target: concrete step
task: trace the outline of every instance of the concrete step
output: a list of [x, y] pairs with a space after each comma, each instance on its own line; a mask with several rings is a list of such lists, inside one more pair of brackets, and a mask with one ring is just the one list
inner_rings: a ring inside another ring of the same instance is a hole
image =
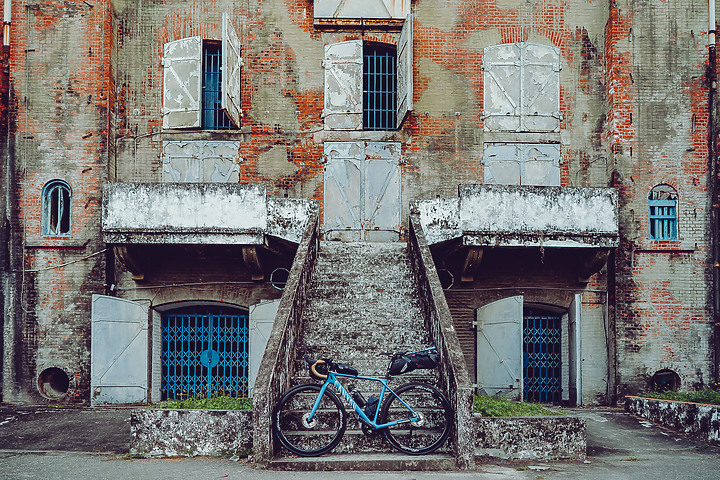
[[[316, 399], [315, 390], [302, 395], [296, 395], [291, 403], [285, 404], [282, 415], [278, 414], [283, 428], [284, 434], [293, 444], [302, 445], [309, 449], [316, 448], [320, 445], [329, 443], [337, 430], [338, 423], [337, 410], [328, 403], [321, 404], [311, 430], [304, 425], [304, 414], [310, 410]], [[393, 431], [395, 438], [410, 442], [416, 445], [426, 445], [440, 432], [436, 430], [432, 432], [423, 430], [443, 423], [443, 413], [434, 399], [424, 391], [403, 392], [402, 398], [418, 412], [423, 420], [419, 429], [409, 425], [396, 427]], [[353, 453], [357, 454], [390, 453], [395, 451], [392, 446], [386, 439], [382, 431], [363, 432], [359, 416], [345, 404], [347, 419], [346, 430], [338, 445], [331, 452], [337, 454]], [[399, 420], [407, 417], [408, 412], [399, 401], [395, 401], [389, 412], [389, 420]], [[358, 380], [355, 384], [368, 401], [372, 395], [380, 392], [369, 389], [363, 383], [377, 383], [368, 381]], [[450, 452], [450, 447], [448, 441], [440, 447], [439, 452]]]
[[[348, 418], [348, 428], [344, 434], [342, 439], [339, 443], [330, 453], [333, 454], [361, 454], [384, 453], [400, 453], [384, 438], [383, 434], [378, 432], [367, 435], [359, 429], [359, 423], [356, 419], [357, 417], [353, 414], [353, 418]], [[451, 449], [448, 441], [437, 450], [438, 453], [449, 453]], [[309, 434], [306, 432], [298, 432], [296, 437], [301, 444], [304, 436]], [[280, 447], [281, 451], [288, 455], [293, 455], [281, 446]], [[322, 422], [324, 413], [320, 412], [318, 421]], [[327, 437], [328, 443], [333, 432], [328, 432]], [[313, 435], [317, 438], [318, 433], [314, 431]]]
[[[362, 375], [383, 376], [387, 369], [388, 359], [377, 354], [384, 351], [417, 350], [430, 345], [415, 281], [407, 254], [407, 245], [399, 243], [361, 243], [321, 242], [316, 272], [311, 283], [308, 301], [303, 313], [302, 352], [306, 352], [317, 358], [329, 358], [353, 365]], [[300, 355], [296, 364], [299, 374], [304, 368]]]
[[278, 456], [270, 462], [269, 469], [276, 470], [307, 471], [454, 471], [457, 467], [456, 461], [450, 453], [435, 453], [427, 455], [413, 456], [399, 453], [338, 454], [332, 453], [317, 457], [292, 457]]

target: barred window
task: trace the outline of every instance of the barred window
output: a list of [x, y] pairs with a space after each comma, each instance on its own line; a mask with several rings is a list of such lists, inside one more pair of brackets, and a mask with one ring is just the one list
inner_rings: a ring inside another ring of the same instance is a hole
[[363, 129], [368, 130], [394, 130], [396, 126], [396, 92], [397, 88], [396, 61], [396, 52], [394, 47], [383, 45], [365, 44], [363, 54]]
[[241, 55], [241, 42], [226, 13], [222, 17], [222, 33], [220, 41], [204, 40], [199, 36], [183, 38], [166, 43], [163, 48], [163, 129], [197, 129], [222, 130], [238, 128], [242, 114], [241, 107], [241, 70], [243, 63]]
[[60, 180], [55, 180], [50, 182], [44, 187], [42, 195], [41, 231], [44, 236], [71, 236], [71, 190], [68, 184]]
[[412, 57], [413, 46], [412, 33], [412, 15], [408, 15], [404, 23], [396, 45], [367, 42], [361, 39], [343, 41], [325, 45], [323, 62], [325, 91], [323, 112], [324, 128], [328, 130], [398, 130], [413, 107], [412, 98], [413, 94]]
[[677, 202], [678, 196], [676, 191], [668, 185], [658, 185], [651, 190], [649, 196], [649, 229], [650, 239], [655, 240], [677, 240]]
[[203, 65], [202, 104], [203, 108], [202, 113], [202, 128], [212, 130], [227, 130], [236, 128], [222, 107], [222, 100], [221, 69], [222, 59], [221, 44], [213, 42], [203, 42]]

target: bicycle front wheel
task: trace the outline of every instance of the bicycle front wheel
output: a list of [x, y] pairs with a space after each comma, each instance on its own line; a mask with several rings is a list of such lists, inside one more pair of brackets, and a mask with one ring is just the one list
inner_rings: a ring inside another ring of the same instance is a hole
[[433, 386], [419, 382], [412, 382], [401, 386], [395, 391], [395, 395], [390, 394], [383, 403], [380, 414], [382, 423], [398, 421], [397, 425], [389, 427], [383, 429], [385, 437], [393, 447], [405, 453], [413, 455], [419, 455], [431, 453], [441, 447], [448, 437], [450, 432], [452, 419], [452, 410], [447, 400], [439, 390]]
[[303, 384], [290, 389], [279, 401], [273, 416], [273, 429], [281, 444], [294, 454], [302, 456], [315, 456], [324, 454], [333, 449], [340, 441], [346, 429], [346, 412], [340, 401], [334, 393], [326, 388], [314, 417], [310, 419], [310, 412], [321, 390], [321, 386], [314, 384]]

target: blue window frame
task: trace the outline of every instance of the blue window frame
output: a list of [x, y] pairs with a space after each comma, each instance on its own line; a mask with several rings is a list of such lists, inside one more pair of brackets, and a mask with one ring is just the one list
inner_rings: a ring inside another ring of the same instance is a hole
[[71, 236], [71, 202], [72, 196], [70, 187], [66, 182], [59, 180], [55, 180], [46, 184], [43, 189], [42, 196], [41, 233], [46, 236]]
[[221, 73], [222, 57], [221, 43], [203, 42], [203, 57], [202, 64], [203, 72], [202, 101], [202, 128], [212, 130], [224, 130], [237, 129], [222, 109], [221, 104], [221, 85], [222, 77]]
[[363, 49], [363, 130], [396, 130], [397, 100], [397, 65], [396, 50], [392, 46], [371, 44], [365, 43]]
[[663, 185], [654, 188], [650, 193], [648, 202], [649, 206], [649, 229], [650, 239], [655, 240], [677, 240], [677, 194], [671, 186]]

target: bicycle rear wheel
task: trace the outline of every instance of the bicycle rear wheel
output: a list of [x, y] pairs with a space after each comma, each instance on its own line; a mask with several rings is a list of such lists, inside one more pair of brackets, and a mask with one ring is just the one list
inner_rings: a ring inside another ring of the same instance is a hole
[[[419, 455], [431, 453], [441, 447], [446, 440], [450, 432], [452, 419], [452, 410], [447, 400], [441, 392], [433, 386], [419, 382], [412, 382], [401, 386], [395, 391], [395, 395], [390, 394], [383, 403], [380, 414], [382, 423], [388, 423], [394, 421], [402, 421], [400, 424], [382, 429], [385, 437], [393, 447], [405, 453], [413, 455]], [[411, 422], [401, 420], [417, 418]]]
[[310, 412], [321, 389], [321, 385], [311, 384], [303, 384], [290, 389], [279, 401], [273, 416], [273, 429], [281, 444], [294, 454], [302, 456], [315, 456], [324, 454], [331, 450], [339, 443], [346, 429], [346, 412], [340, 401], [334, 393], [326, 388], [314, 417], [309, 419]]

